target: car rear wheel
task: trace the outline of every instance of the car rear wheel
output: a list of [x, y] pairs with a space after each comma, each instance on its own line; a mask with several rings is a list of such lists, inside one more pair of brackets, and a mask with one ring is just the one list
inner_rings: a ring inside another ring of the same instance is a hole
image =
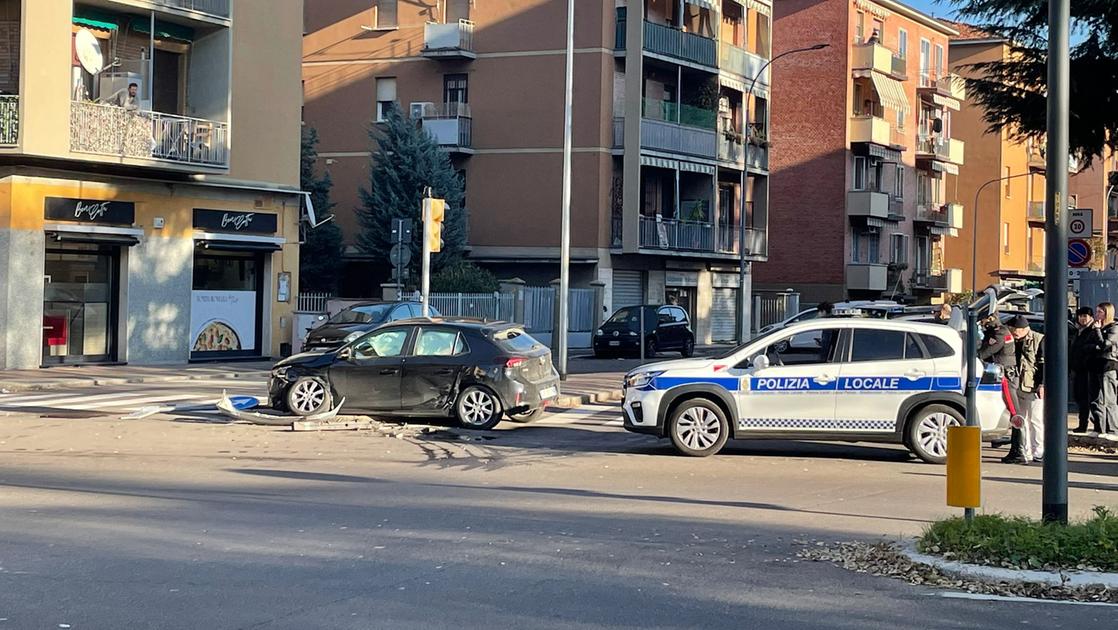
[[480, 387], [472, 386], [463, 391], [459, 396], [456, 406], [457, 417], [461, 426], [468, 429], [487, 430], [493, 428], [502, 419], [502, 410], [500, 401], [493, 393]]
[[719, 406], [706, 399], [697, 398], [685, 401], [675, 408], [670, 419], [670, 437], [677, 450], [686, 455], [697, 457], [705, 457], [717, 453], [725, 444], [729, 436], [729, 427], [725, 415]]
[[693, 356], [694, 352], [694, 342], [693, 338], [689, 338], [685, 341], [681, 351], [681, 356], [684, 358], [689, 358]]
[[329, 410], [332, 403], [332, 398], [329, 387], [322, 379], [315, 377], [300, 377], [290, 386], [285, 397], [287, 406], [290, 411], [300, 416], [311, 416]]
[[528, 423], [536, 421], [542, 416], [544, 411], [543, 406], [520, 413], [508, 413], [507, 415], [510, 421], [521, 423]]
[[650, 337], [645, 343], [645, 349], [644, 358], [647, 359], [655, 358], [657, 351], [657, 345], [655, 339]]
[[964, 424], [963, 419], [957, 411], [944, 405], [929, 405], [918, 410], [908, 423], [906, 430], [906, 444], [915, 455], [925, 462], [936, 464], [946, 463], [947, 453], [947, 434], [949, 426], [959, 426]]

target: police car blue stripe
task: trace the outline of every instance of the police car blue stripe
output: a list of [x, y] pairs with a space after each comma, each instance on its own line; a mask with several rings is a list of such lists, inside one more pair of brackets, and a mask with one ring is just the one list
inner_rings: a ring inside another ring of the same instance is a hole
[[711, 384], [718, 385], [729, 391], [738, 391], [740, 388], [740, 379], [735, 377], [665, 377], [661, 376], [654, 379], [654, 388], [658, 390], [664, 390], [684, 385], [697, 384]]

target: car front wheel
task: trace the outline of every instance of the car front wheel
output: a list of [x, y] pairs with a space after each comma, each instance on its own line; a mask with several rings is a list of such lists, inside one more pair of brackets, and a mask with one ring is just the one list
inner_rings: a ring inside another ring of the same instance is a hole
[[917, 457], [926, 462], [936, 464], [942, 464], [946, 462], [947, 456], [947, 434], [949, 426], [959, 426], [964, 424], [962, 417], [955, 409], [942, 405], [929, 405], [918, 410], [908, 424], [906, 430], [905, 443]]
[[489, 430], [499, 423], [502, 417], [502, 410], [500, 401], [493, 393], [480, 387], [472, 386], [463, 391], [459, 397], [456, 406], [456, 412], [460, 425], [464, 428], [482, 430]]
[[706, 457], [717, 453], [725, 444], [729, 436], [729, 426], [725, 415], [720, 407], [709, 400], [697, 398], [685, 401], [675, 408], [670, 419], [670, 437], [677, 450], [686, 455], [697, 457]]
[[328, 385], [321, 378], [304, 376], [296, 380], [289, 388], [285, 397], [287, 406], [290, 411], [300, 416], [310, 416], [327, 411], [331, 408], [332, 398]]

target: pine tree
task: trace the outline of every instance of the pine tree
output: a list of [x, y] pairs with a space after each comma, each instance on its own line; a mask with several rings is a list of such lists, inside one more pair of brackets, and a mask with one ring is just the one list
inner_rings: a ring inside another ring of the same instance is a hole
[[[962, 19], [1011, 42], [1012, 55], [1006, 60], [972, 64], [979, 77], [967, 81], [968, 92], [985, 110], [985, 119], [991, 132], [1007, 131], [1014, 139], [1042, 138], [1046, 132], [1047, 42], [1048, 0], [951, 0]], [[1113, 0], [1076, 0], [1071, 3], [1072, 39], [1070, 70], [1070, 151], [1086, 162], [1100, 156], [1105, 148], [1118, 149], [1118, 71], [1118, 3]]]
[[391, 228], [393, 218], [411, 218], [414, 224], [411, 243], [412, 253], [412, 268], [418, 269], [422, 250], [421, 206], [425, 191], [429, 186], [434, 197], [447, 200], [442, 232], [443, 244], [442, 251], [432, 256], [432, 269], [439, 269], [461, 258], [466, 242], [466, 220], [462, 182], [452, 166], [448, 155], [429, 134], [395, 107], [391, 110], [385, 123], [370, 130], [370, 137], [377, 147], [373, 155], [369, 187], [360, 191], [362, 205], [357, 211], [362, 230], [358, 239], [359, 247], [375, 259], [390, 265], [389, 254], [392, 244]]
[[300, 286], [301, 290], [336, 292], [342, 269], [343, 242], [341, 229], [334, 220], [324, 223], [334, 205], [329, 198], [332, 182], [328, 172], [319, 178], [315, 171], [318, 137], [315, 128], [306, 128], [302, 134], [300, 172], [301, 190], [311, 193], [310, 197], [316, 213], [317, 227], [306, 226], [305, 238], [300, 250]]

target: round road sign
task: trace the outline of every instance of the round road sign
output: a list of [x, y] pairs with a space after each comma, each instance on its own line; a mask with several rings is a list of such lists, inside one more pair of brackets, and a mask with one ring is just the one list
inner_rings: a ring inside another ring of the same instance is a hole
[[410, 261], [412, 252], [410, 246], [398, 244], [394, 244], [390, 251], [390, 261], [394, 267], [406, 267]]
[[1087, 230], [1085, 220], [1077, 218], [1072, 220], [1069, 224], [1069, 229], [1070, 233], [1075, 234], [1084, 234]]
[[1082, 268], [1088, 265], [1092, 256], [1092, 250], [1091, 246], [1086, 240], [1080, 239], [1069, 239], [1068, 244], [1068, 263], [1070, 267], [1077, 268]]

